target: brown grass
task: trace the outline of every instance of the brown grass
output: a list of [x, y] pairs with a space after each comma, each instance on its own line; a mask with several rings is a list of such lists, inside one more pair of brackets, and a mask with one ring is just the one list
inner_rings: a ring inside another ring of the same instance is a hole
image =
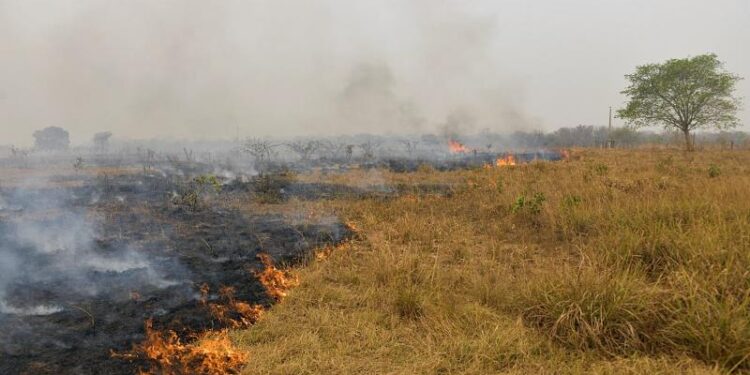
[[251, 329], [234, 332], [233, 337], [253, 358], [244, 371], [248, 374], [388, 373], [461, 374], [510, 373], [633, 373], [716, 373], [750, 370], [750, 152], [708, 151], [690, 153], [666, 150], [602, 151], [575, 151], [570, 161], [456, 172], [437, 172], [426, 169], [411, 174], [357, 171], [347, 175], [299, 177], [357, 185], [365, 178], [395, 184], [452, 183], [454, 193], [448, 196], [410, 194], [394, 199], [339, 200], [289, 203], [303, 214], [335, 214], [359, 228], [359, 237], [296, 272], [302, 283]]

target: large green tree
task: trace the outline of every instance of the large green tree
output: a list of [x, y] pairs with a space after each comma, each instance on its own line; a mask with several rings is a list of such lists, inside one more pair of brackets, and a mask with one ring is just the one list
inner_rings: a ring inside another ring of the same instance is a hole
[[625, 108], [618, 110], [618, 117], [624, 119], [629, 126], [638, 127], [661, 125], [668, 129], [678, 129], [684, 134], [687, 149], [692, 151], [691, 130], [712, 127], [719, 129], [727, 129], [737, 126], [739, 121], [736, 115], [741, 103], [734, 95], [735, 84], [742, 78], [725, 70], [723, 64], [714, 53], [680, 59], [670, 59], [663, 63], [638, 66], [633, 74], [625, 75], [630, 84], [622, 93], [630, 98]]

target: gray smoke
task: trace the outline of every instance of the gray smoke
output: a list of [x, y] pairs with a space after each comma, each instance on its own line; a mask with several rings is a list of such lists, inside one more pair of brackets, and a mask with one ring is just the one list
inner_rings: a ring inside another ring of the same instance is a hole
[[[446, 1], [418, 0], [388, 1], [206, 0], [60, 0], [54, 1], [0, 0], [0, 111], [3, 115], [3, 142], [29, 147], [33, 130], [56, 125], [70, 130], [73, 144], [89, 141], [95, 133], [108, 129], [121, 138], [234, 138], [238, 126], [242, 137], [333, 135], [365, 133], [435, 132], [458, 107], [476, 118], [475, 130], [511, 131], [606, 123], [607, 107], [622, 104], [623, 75], [632, 71], [636, 65], [715, 51], [733, 72], [750, 78], [750, 52], [737, 46], [750, 45], [750, 6], [746, 0], [591, 1]], [[750, 81], [741, 81], [738, 96], [749, 97]], [[354, 98], [341, 97], [355, 85]]]
[[[35, 181], [21, 188], [15, 189], [0, 199], [15, 207], [7, 218], [0, 217], [0, 296], [0, 313], [30, 315], [39, 315], [55, 313], [65, 308], [61, 301], [51, 300], [46, 302], [43, 296], [26, 297], [25, 293], [34, 293], [35, 286], [43, 286], [69, 295], [89, 297], [105, 294], [110, 298], [127, 298], [129, 291], [138, 290], [146, 286], [161, 288], [174, 285], [176, 281], [166, 279], [149, 258], [139, 249], [129, 245], [107, 252], [96, 246], [98, 221], [82, 209], [70, 207], [68, 201], [72, 198], [66, 190], [46, 189], [47, 181]], [[100, 275], [107, 275], [109, 282], [102, 284]], [[10, 210], [0, 207], [0, 213]]]
[[[198, 0], [176, 2], [69, 0], [43, 5], [27, 1], [0, 0], [0, 42], [5, 58], [0, 61], [0, 109], [11, 126], [8, 141], [28, 145], [31, 130], [53, 125], [69, 129], [74, 144], [86, 142], [104, 128], [124, 138], [178, 137], [182, 138], [233, 137], [238, 126], [242, 136], [280, 136], [433, 131], [453, 108], [467, 108], [486, 127], [508, 126], [491, 112], [499, 104], [484, 100], [487, 90], [504, 89], [508, 80], [497, 68], [498, 61], [488, 52], [497, 30], [495, 18], [457, 3], [435, 6], [432, 2], [412, 1], [401, 3], [371, 2], [225, 1], [211, 4]], [[371, 22], [372, 17], [382, 17], [381, 22]]]

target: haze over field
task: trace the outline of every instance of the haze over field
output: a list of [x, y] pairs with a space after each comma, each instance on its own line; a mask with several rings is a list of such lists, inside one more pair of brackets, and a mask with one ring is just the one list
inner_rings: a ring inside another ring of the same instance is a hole
[[[432, 132], [448, 127], [463, 131], [553, 129], [562, 126], [605, 123], [608, 105], [619, 106], [624, 100], [619, 93], [626, 85], [623, 75], [632, 72], [636, 65], [709, 52], [716, 53], [730, 71], [750, 80], [750, 3], [744, 0], [575, 1], [425, 1], [220, 1], [77, 0], [57, 1], [0, 0], [0, 144], [31, 145], [33, 131], [53, 124], [70, 130], [73, 143], [87, 142], [96, 131], [110, 130], [120, 137], [232, 138], [238, 126], [241, 136], [279, 136], [368, 132], [373, 133]], [[740, 81], [737, 96], [750, 98], [750, 81]], [[746, 125], [750, 120], [748, 107], [738, 115]]]

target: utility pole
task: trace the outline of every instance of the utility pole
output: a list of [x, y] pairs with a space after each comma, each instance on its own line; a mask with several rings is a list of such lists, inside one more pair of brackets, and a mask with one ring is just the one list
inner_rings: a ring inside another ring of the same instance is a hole
[[610, 105], [609, 110], [608, 131], [608, 138], [606, 146], [606, 148], [614, 148], [615, 142], [613, 138], [612, 137], [612, 108]]

